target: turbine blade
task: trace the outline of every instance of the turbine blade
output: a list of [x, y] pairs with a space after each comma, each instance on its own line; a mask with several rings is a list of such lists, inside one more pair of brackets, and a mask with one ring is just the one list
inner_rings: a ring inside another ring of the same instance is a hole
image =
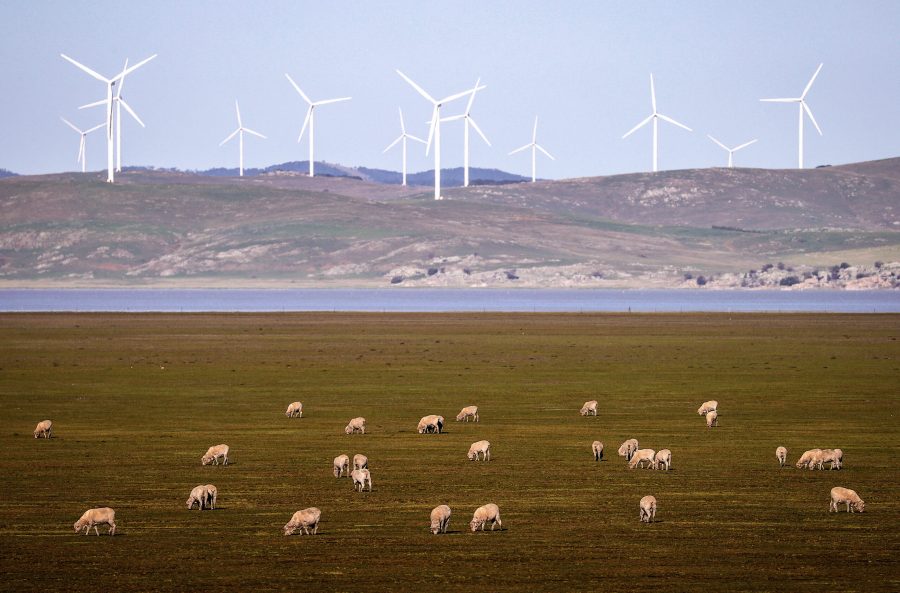
[[144, 123], [137, 115], [128, 104], [125, 100], [120, 98], [119, 101], [120, 103], [126, 110], [142, 127], [146, 127]]
[[755, 139], [740, 145], [733, 149], [732, 152], [735, 152], [741, 149], [753, 144], [759, 140]]
[[710, 135], [707, 135], [708, 137], [709, 138], [719, 146], [725, 150], [727, 151], [731, 150], [715, 138]]
[[396, 72], [420, 94], [429, 101], [434, 104], [438, 103], [438, 102], [413, 81], [398, 69]]
[[301, 130], [297, 142], [299, 143], [301, 140], [309, 123], [314, 107], [313, 107], [311, 103], [307, 110], [304, 121], [302, 125]]
[[104, 105], [107, 103], [107, 99], [103, 99], [98, 101], [80, 106], [78, 109], [83, 109]]
[[426, 144], [426, 156], [429, 154], [434, 133], [435, 127], [437, 123], [439, 113], [438, 108], [436, 103], [433, 109], [432, 118], [430, 124], [428, 138]]
[[634, 132], [646, 124], [651, 121], [655, 114], [652, 114], [643, 120], [633, 128], [624, 135], [623, 134], [622, 139], [626, 138]]
[[536, 135], [538, 122], [538, 118], [536, 115], [533, 130], [533, 135], [532, 144], [536, 143]]
[[469, 117], [467, 120], [479, 134], [488, 146], [491, 146], [491, 144], [473, 118]]
[[236, 99], [235, 103], [238, 126], [240, 129], [242, 126], [242, 122], [240, 113], [239, 108], [238, 102]]
[[85, 131], [84, 134], [86, 135], [97, 130], [102, 128], [105, 127], [106, 123], [104, 122]]
[[304, 92], [300, 88], [297, 84], [289, 75], [290, 74], [285, 73], [285, 75], [288, 80], [295, 89], [308, 104], [312, 104], [312, 102]]
[[541, 146], [536, 144], [535, 147], [542, 152], [552, 160], [555, 160], [555, 158]]
[[159, 54], [155, 54], [130, 67], [125, 69], [112, 80], [120, 80], [126, 75], [132, 72], [148, 62], [154, 59]]
[[405, 135], [401, 135], [390, 144], [383, 150], [383, 154], [390, 150], [392, 148], [405, 137], [403, 136]]
[[426, 144], [426, 141], [418, 137], [408, 134], [404, 134], [406, 138], [425, 144]]
[[654, 81], [652, 73], [651, 72], [650, 76], [651, 97], [653, 113], [657, 113], [657, 105], [655, 93], [655, 88]]
[[[475, 91], [473, 91], [470, 97], [464, 113], [467, 115], [470, 113], [475, 96]], [[474, 88], [477, 89], [480, 83], [480, 76], [476, 82]]]
[[814, 81], [818, 75], [824, 64], [820, 62], [820, 64], [801, 95], [800, 99], [804, 99], [813, 84]]
[[789, 103], [794, 102], [798, 102], [801, 100], [798, 98], [776, 98], [772, 99], [760, 99], [760, 101], [765, 102], [782, 102]]
[[267, 137], [251, 129], [247, 128], [242, 128], [243, 131], [261, 138], [266, 139], [267, 139]]
[[673, 119], [661, 114], [656, 114], [659, 118], [682, 128], [688, 131], [694, 131], [685, 125], [678, 122]]
[[473, 94], [479, 90], [486, 88], [486, 86], [480, 86], [472, 89], [454, 94], [444, 98], [437, 102], [443, 104], [454, 100], [470, 94]]
[[534, 144], [530, 143], [516, 149], [509, 153], [507, 154], [511, 155], [529, 148]]
[[[124, 80], [125, 80], [124, 76], [122, 76], [118, 86], [116, 97], [118, 98], [121, 97], [122, 90], [124, 86]], [[123, 73], [128, 67], [128, 60], [126, 57], [125, 63], [123, 69]]]
[[402, 134], [406, 134], [405, 124], [402, 112], [402, 108], [398, 107], [398, 109], [400, 117], [401, 128]]
[[823, 134], [812, 113], [808, 105], [804, 102], [800, 102], [803, 108], [816, 128], [820, 135], [824, 135]]
[[224, 145], [224, 144], [230, 140], [237, 134], [241, 131], [240, 127], [233, 132], [225, 139], [220, 143], [220, 146]]
[[346, 101], [351, 99], [351, 97], [342, 97], [344, 98], [339, 98], [320, 101], [313, 103], [313, 105], [317, 106], [322, 105], [339, 102]]
[[104, 77], [93, 70], [71, 58], [64, 54], [60, 54], [60, 56], [88, 74], [97, 79], [108, 84], [112, 81]]
[[60, 117], [61, 120], [78, 133], [80, 134], [84, 133], [82, 131], [69, 121], [66, 119], [62, 117]]
[[441, 118], [441, 122], [445, 122], [456, 121], [462, 119], [466, 117], [465, 114], [461, 114], [457, 115], [449, 116], [445, 118]]

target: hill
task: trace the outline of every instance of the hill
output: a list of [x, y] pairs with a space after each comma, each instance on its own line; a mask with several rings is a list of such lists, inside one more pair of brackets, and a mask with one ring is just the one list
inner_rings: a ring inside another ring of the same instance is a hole
[[99, 173], [9, 177], [0, 181], [0, 283], [7, 286], [70, 285], [285, 286], [370, 286], [397, 284], [405, 286], [575, 286], [662, 287], [703, 285], [717, 287], [784, 285], [873, 287], [895, 285], [900, 272], [891, 262], [900, 261], [900, 158], [810, 170], [707, 169], [446, 189], [444, 201], [433, 201], [429, 186], [403, 187], [368, 181], [361, 176], [310, 177], [277, 166], [252, 177], [238, 178], [159, 170], [128, 170], [110, 186]]

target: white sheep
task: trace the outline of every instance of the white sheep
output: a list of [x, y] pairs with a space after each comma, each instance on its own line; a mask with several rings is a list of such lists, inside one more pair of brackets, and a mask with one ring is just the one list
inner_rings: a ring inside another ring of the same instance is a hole
[[796, 463], [796, 467], [800, 469], [807, 467], [810, 469], [814, 469], [818, 457], [822, 450], [820, 449], [812, 449], [804, 452]]
[[111, 536], [115, 534], [116, 529], [115, 516], [115, 512], [112, 508], [106, 507], [98, 508], [86, 510], [79, 520], [74, 523], [74, 530], [76, 534], [84, 528], [84, 535], [88, 535], [91, 527], [93, 527], [97, 536], [100, 536], [97, 526], [101, 524], [107, 524], [109, 528], [108, 534]]
[[847, 512], [864, 512], [865, 507], [865, 503], [854, 490], [841, 487], [835, 487], [831, 489], [831, 500], [829, 508], [829, 512], [839, 512], [838, 504], [846, 504]]
[[295, 414], [302, 419], [302, 402], [297, 401], [289, 404], [289, 405], [285, 413], [286, 416], [293, 418]]
[[817, 469], [824, 469], [824, 463], [831, 463], [830, 469], [835, 470], [835, 469], [839, 470], [842, 466], [842, 456], [843, 454], [841, 449], [823, 449], [820, 454], [816, 459], [816, 465]]
[[651, 495], [648, 495], [641, 498], [640, 503], [640, 521], [648, 523], [652, 522], [655, 518], [657, 507], [657, 501], [655, 497]]
[[706, 424], [708, 428], [717, 427], [718, 425], [718, 414], [716, 410], [713, 410], [706, 413]]
[[206, 504], [208, 491], [206, 485], [197, 485], [191, 491], [189, 497], [186, 502], [188, 511], [192, 509], [195, 502], [197, 504], [198, 510], [203, 510]]
[[206, 506], [213, 510], [216, 508], [217, 496], [217, 487], [212, 484], [205, 484], [206, 492]]
[[349, 465], [350, 461], [349, 456], [345, 454], [342, 454], [333, 459], [333, 473], [336, 478], [340, 477], [346, 473], [349, 473]]
[[486, 524], [490, 522], [492, 532], [497, 525], [502, 529], [502, 523], [499, 512], [499, 508], [496, 504], [490, 503], [480, 507], [474, 512], [472, 520], [470, 522], [470, 528], [473, 533], [480, 528], [483, 532]]
[[355, 454], [353, 458], [353, 469], [368, 469], [368, 459], [366, 455], [360, 454]]
[[787, 448], [782, 446], [778, 446], [776, 450], [776, 459], [780, 462], [780, 467], [784, 467], [786, 463], [787, 456], [788, 452]]
[[698, 410], [698, 415], [703, 416], [707, 414], [711, 411], [717, 411], [718, 403], [716, 400], [710, 400], [703, 403]]
[[345, 429], [345, 433], [349, 435], [356, 432], [360, 432], [361, 434], [365, 434], [366, 428], [366, 421], [364, 417], [358, 417], [351, 419]]
[[427, 415], [421, 418], [417, 426], [417, 431], [419, 434], [430, 433], [441, 433], [443, 428], [444, 420], [443, 416], [431, 414], [433, 415]]
[[655, 450], [651, 449], [638, 449], [633, 455], [629, 463], [629, 468], [633, 469], [637, 467], [643, 467], [643, 462], [647, 463], [647, 468], [651, 468], [654, 466]]
[[52, 428], [52, 420], [43, 420], [37, 424], [33, 434], [35, 439], [42, 437], [47, 439], [51, 438]]
[[602, 442], [598, 441], [594, 441], [592, 444], [592, 451], [595, 461], [600, 461], [603, 457], [603, 452], [604, 446]]
[[638, 440], [633, 438], [627, 440], [621, 444], [618, 450], [618, 455], [626, 458], [626, 461], [630, 461], [635, 452], [638, 450], [639, 446]]
[[292, 535], [299, 527], [301, 535], [316, 534], [319, 521], [321, 516], [321, 511], [317, 508], [311, 507], [295, 512], [287, 524], [283, 527], [284, 535], [287, 536]]
[[372, 482], [369, 469], [356, 469], [351, 472], [350, 476], [353, 481], [354, 490], [363, 491], [367, 482], [369, 493], [372, 489]]
[[595, 399], [584, 403], [580, 411], [580, 416], [597, 416], [597, 411], [598, 403]]
[[670, 449], [662, 449], [655, 454], [654, 461], [654, 469], [659, 469], [664, 465], [667, 472], [670, 468], [672, 455]]
[[480, 453], [482, 461], [490, 460], [491, 455], [491, 445], [489, 441], [485, 440], [483, 440], [472, 443], [468, 451], [467, 456], [469, 460], [477, 461]]
[[472, 405], [463, 408], [457, 416], [455, 421], [463, 421], [468, 422], [470, 417], [475, 422], [479, 422], [478, 406]]
[[213, 463], [219, 465], [218, 459], [223, 457], [223, 465], [227, 465], [228, 461], [229, 446], [224, 444], [213, 446], [211, 446], [206, 453], [206, 454], [201, 457], [201, 462], [203, 466]]
[[439, 505], [432, 510], [430, 514], [430, 529], [433, 534], [446, 533], [449, 523], [451, 515], [451, 510], [449, 506], [445, 505]]

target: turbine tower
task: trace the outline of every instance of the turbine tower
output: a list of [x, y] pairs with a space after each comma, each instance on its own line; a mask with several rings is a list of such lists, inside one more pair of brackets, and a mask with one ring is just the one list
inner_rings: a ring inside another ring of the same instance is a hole
[[804, 169], [803, 158], [803, 136], [804, 110], [821, 136], [823, 134], [816, 121], [810, 109], [806, 103], [805, 98], [823, 66], [821, 62], [817, 69], [808, 83], [800, 97], [796, 98], [787, 98], [761, 99], [761, 101], [766, 102], [799, 103], [799, 163], [798, 168]]
[[536, 182], [536, 151], [539, 150], [542, 152], [552, 160], [556, 159], [541, 146], [536, 143], [536, 138], [538, 118], [536, 116], [534, 125], [532, 142], [514, 150], [508, 154], [511, 155], [524, 150], [530, 147], [532, 150], [532, 183]]
[[740, 145], [734, 148], [729, 148], [722, 143], [718, 140], [710, 135], [707, 135], [710, 139], [722, 148], [728, 152], [728, 168], [733, 168], [733, 153], [754, 143], [758, 141], [755, 139]]
[[432, 118], [431, 118], [428, 138], [426, 150], [426, 157], [430, 151], [432, 140], [434, 138], [435, 149], [434, 153], [435, 157], [435, 168], [434, 172], [435, 186], [434, 195], [436, 200], [442, 200], [440, 181], [441, 176], [440, 159], [440, 109], [444, 103], [457, 99], [487, 87], [484, 86], [477, 86], [469, 90], [451, 95], [440, 100], [436, 100], [418, 85], [399, 70], [396, 70], [398, 74], [418, 92], [422, 96], [433, 105]]
[[384, 149], [383, 154], [385, 153], [395, 146], [398, 142], [402, 141], [402, 186], [407, 186], [407, 139], [411, 139], [426, 145], [425, 139], [423, 140], [406, 132], [402, 111], [402, 109], [398, 108], [400, 116], [401, 131], [401, 135], [391, 143], [388, 147]]
[[59, 54], [63, 58], [91, 76], [107, 85], [107, 92], [106, 99], [99, 103], [106, 105], [107, 148], [107, 167], [108, 173], [107, 182], [114, 183], [113, 154], [113, 117], [112, 113], [113, 97], [113, 86], [126, 75], [140, 67], [156, 57], [157, 53], [149, 57], [135, 65], [125, 69], [115, 77], [111, 78], [107, 78], [64, 54]]
[[289, 75], [285, 72], [285, 76], [299, 94], [309, 105], [297, 142], [299, 143], [308, 125], [309, 127], [309, 176], [314, 178], [314, 122], [315, 108], [322, 105], [350, 100], [352, 97], [345, 97], [314, 102], [306, 95]]
[[[492, 146], [480, 128], [471, 116], [471, 109], [477, 91], [473, 91], [469, 99], [465, 112], [462, 114], [445, 118], [440, 121], [445, 122], [453, 121], [461, 119], [464, 120], [464, 187], [469, 187], [469, 126], [473, 127], [482, 138], [488, 146]], [[480, 77], [476, 82], [475, 89], [479, 87], [480, 81]]]
[[244, 132], [266, 139], [264, 135], [243, 126], [237, 100], [235, 102], [236, 112], [238, 124], [238, 128], [233, 132], [224, 140], [219, 144], [222, 146], [236, 135], [239, 135], [239, 176], [243, 177], [243, 136]]
[[61, 120], [74, 130], [80, 134], [80, 142], [76, 162], [81, 162], [82, 166], [82, 173], [86, 172], [86, 135], [103, 127], [106, 123], [102, 123], [94, 127], [87, 130], [81, 130], [73, 124], [61, 116]]
[[650, 77], [651, 101], [653, 110], [650, 116], [639, 123], [622, 137], [624, 139], [649, 122], [653, 121], [653, 142], [652, 169], [654, 172], [658, 171], [658, 121], [661, 119], [670, 123], [678, 126], [688, 131], [692, 131], [690, 128], [658, 112], [655, 91], [654, 80], [651, 72]]

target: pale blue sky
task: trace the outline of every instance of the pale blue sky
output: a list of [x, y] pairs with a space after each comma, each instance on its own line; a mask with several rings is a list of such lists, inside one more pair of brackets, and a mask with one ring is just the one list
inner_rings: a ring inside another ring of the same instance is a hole
[[[400, 170], [400, 152], [381, 153], [399, 133], [397, 106], [403, 107], [411, 133], [426, 135], [430, 106], [393, 71], [399, 68], [438, 98], [466, 89], [480, 76], [488, 88], [477, 96], [472, 113], [494, 146], [472, 139], [472, 165], [529, 173], [529, 155], [506, 153], [529, 141], [534, 115], [540, 115], [539, 142], [558, 159], [539, 161], [539, 177], [564, 178], [650, 170], [650, 126], [622, 141], [621, 136], [650, 113], [649, 72], [654, 72], [660, 111], [695, 129], [693, 133], [660, 123], [660, 169], [723, 166], [728, 156], [705, 136], [709, 133], [732, 146], [757, 137], [759, 142], [735, 155], [738, 166], [792, 168], [797, 160], [797, 109], [792, 105], [759, 103], [760, 98], [798, 96], [820, 62], [826, 64], [806, 100], [825, 134], [821, 137], [807, 124], [805, 159], [808, 167], [898, 156], [900, 129], [900, 2], [773, 1], [735, 2], [236, 2], [0, 1], [0, 78], [3, 90], [0, 94], [0, 166], [23, 174], [76, 170], [77, 135], [58, 120], [61, 115], [86, 128], [102, 121], [101, 110], [77, 111], [77, 106], [103, 97], [103, 86], [59, 57], [60, 51], [108, 76], [120, 70], [126, 56], [132, 63], [156, 52], [160, 56], [127, 79], [124, 96], [147, 124], [146, 130], [129, 120], [124, 127], [124, 164], [187, 168], [237, 166], [237, 144], [217, 146], [235, 127], [233, 103], [238, 98], [246, 124], [270, 139], [246, 138], [245, 167], [307, 159], [307, 145], [296, 141], [306, 106], [284, 78], [287, 71], [314, 100], [349, 95], [353, 101], [321, 107], [317, 113], [316, 160]], [[462, 165], [461, 126], [445, 125], [443, 167]], [[98, 170], [105, 162], [102, 131], [88, 139], [88, 168]], [[432, 168], [422, 149], [410, 152], [411, 171]], [[447, 107], [447, 115], [464, 106], [459, 102]]]

